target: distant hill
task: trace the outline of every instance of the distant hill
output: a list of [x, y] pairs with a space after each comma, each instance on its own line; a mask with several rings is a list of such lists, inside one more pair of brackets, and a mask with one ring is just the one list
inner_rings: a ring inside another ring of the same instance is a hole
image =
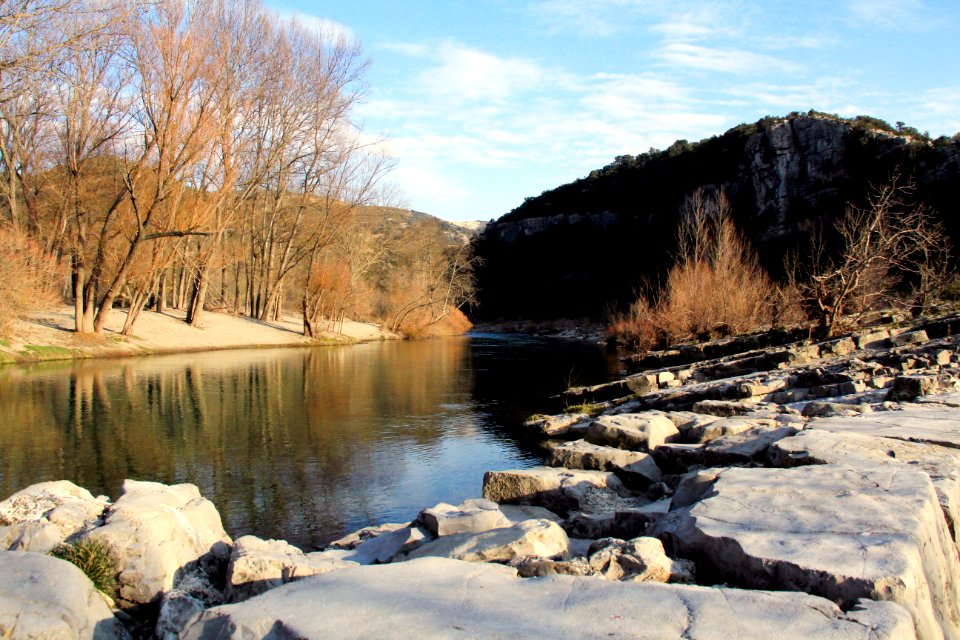
[[475, 236], [485, 227], [486, 223], [477, 221], [461, 222], [451, 222], [426, 213], [413, 210], [393, 207], [368, 207], [368, 211], [378, 211], [382, 216], [384, 226], [394, 226], [396, 230], [400, 230], [414, 223], [426, 221], [436, 221], [451, 240], [457, 244], [469, 242]]
[[917, 198], [935, 209], [946, 225], [955, 247], [960, 247], [960, 135], [933, 140], [914, 129], [866, 116], [849, 119], [812, 112], [762, 119], [699, 142], [677, 141], [666, 150], [621, 157], [586, 177], [531, 198], [490, 225], [475, 240], [475, 251], [482, 261], [477, 271], [480, 304], [473, 315], [484, 320], [515, 318], [603, 317], [611, 308], [629, 305], [638, 289], [660, 281], [672, 262], [679, 208], [699, 186], [724, 190], [732, 204], [735, 221], [759, 251], [762, 262], [774, 276], [782, 273], [785, 252], [808, 246], [810, 231], [820, 222], [830, 223], [850, 203], [863, 202], [870, 184], [883, 183], [895, 168], [917, 180]]

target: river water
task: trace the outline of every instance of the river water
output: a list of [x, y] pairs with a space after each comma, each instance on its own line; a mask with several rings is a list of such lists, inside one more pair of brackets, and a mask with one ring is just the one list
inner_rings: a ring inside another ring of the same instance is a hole
[[422, 507], [480, 496], [484, 471], [540, 465], [543, 455], [535, 442], [524, 439], [517, 426], [529, 413], [551, 409], [547, 398], [569, 385], [601, 382], [615, 376], [617, 365], [596, 346], [550, 339], [478, 335], [438, 340], [375, 343], [343, 347], [227, 351], [29, 366], [0, 366], [0, 499], [39, 480], [67, 479], [116, 499], [124, 478], [193, 483], [217, 506], [229, 534], [282, 538], [309, 551], [364, 525], [411, 520]]

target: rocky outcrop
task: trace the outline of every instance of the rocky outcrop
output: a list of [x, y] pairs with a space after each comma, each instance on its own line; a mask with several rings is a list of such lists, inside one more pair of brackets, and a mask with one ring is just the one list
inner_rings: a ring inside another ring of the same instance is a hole
[[196, 486], [189, 484], [170, 485], [128, 480], [123, 484], [123, 494], [109, 509], [103, 526], [92, 531], [88, 536], [107, 545], [116, 557], [119, 567], [120, 599], [129, 603], [145, 604], [155, 601], [163, 594], [189, 579], [200, 581], [202, 590], [213, 589], [229, 560], [231, 539], [223, 529], [219, 514], [213, 504], [201, 496]]
[[185, 629], [184, 640], [218, 637], [377, 638], [596, 638], [636, 636], [666, 638], [819, 639], [824, 640], [856, 638], [882, 640], [915, 638], [908, 613], [894, 604], [865, 601], [846, 614], [827, 600], [799, 593], [774, 593], [675, 585], [606, 581], [589, 577], [557, 576], [520, 580], [512, 568], [436, 558], [425, 558], [409, 562], [329, 573], [285, 586], [244, 603], [210, 609]]
[[21, 640], [89, 639], [96, 640], [124, 640], [130, 637], [124, 626], [115, 617], [104, 598], [80, 569], [69, 563], [40, 553], [9, 551], [0, 554], [0, 637]]
[[483, 494], [485, 499], [511, 504], [524, 504], [543, 507], [562, 515], [575, 511], [595, 511], [604, 505], [617, 503], [619, 499], [632, 495], [613, 473], [607, 472], [561, 469], [546, 467], [536, 467], [531, 469], [487, 472], [483, 480]]
[[488, 500], [482, 500], [473, 499], [465, 501], [457, 506], [441, 503], [431, 508], [423, 510], [418, 516], [417, 520], [434, 536], [440, 537], [458, 533], [479, 533], [493, 529], [512, 526], [509, 519], [505, 516], [496, 503]]

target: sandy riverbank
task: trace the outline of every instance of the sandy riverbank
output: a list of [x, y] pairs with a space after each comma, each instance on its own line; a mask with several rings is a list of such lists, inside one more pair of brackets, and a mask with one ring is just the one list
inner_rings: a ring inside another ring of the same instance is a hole
[[329, 332], [314, 340], [303, 336], [300, 316], [285, 316], [281, 322], [264, 322], [244, 317], [205, 311], [200, 327], [192, 327], [184, 323], [184, 311], [169, 310], [161, 314], [150, 311], [143, 312], [134, 327], [134, 336], [120, 335], [126, 316], [125, 310], [115, 310], [110, 316], [102, 335], [79, 335], [72, 332], [73, 322], [72, 307], [64, 306], [40, 314], [28, 320], [15, 322], [12, 333], [0, 341], [0, 363], [120, 356], [259, 347], [300, 346], [363, 342], [398, 338], [373, 324], [346, 320], [341, 334]]

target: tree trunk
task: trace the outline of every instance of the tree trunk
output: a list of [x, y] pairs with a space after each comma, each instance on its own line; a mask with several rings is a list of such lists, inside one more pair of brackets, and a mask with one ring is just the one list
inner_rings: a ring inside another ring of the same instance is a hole
[[165, 268], [160, 276], [157, 287], [157, 293], [155, 303], [155, 308], [156, 312], [161, 314], [164, 313], [165, 309], [167, 271]]
[[198, 265], [191, 292], [190, 301], [186, 317], [186, 321], [190, 326], [197, 327], [199, 325], [208, 288], [208, 282], [207, 267], [204, 265]]

